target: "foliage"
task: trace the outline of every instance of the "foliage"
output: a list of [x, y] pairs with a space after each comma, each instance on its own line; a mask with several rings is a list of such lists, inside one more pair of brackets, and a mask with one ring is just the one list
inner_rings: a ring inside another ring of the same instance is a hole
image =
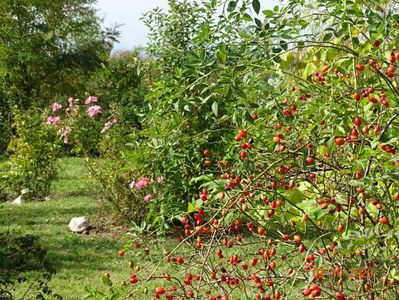
[[[191, 28], [173, 7], [168, 15], [155, 11], [147, 19], [154, 32], [160, 32], [152, 46], [160, 51], [160, 80], [153, 85], [147, 99], [151, 108], [137, 142], [139, 147], [149, 149], [148, 159], [143, 162], [147, 170], [165, 175], [167, 190], [163, 203], [182, 203], [187, 212], [179, 217], [181, 233], [179, 246], [164, 255], [158, 266], [168, 262], [177, 269], [173, 274], [163, 274], [156, 268], [148, 275], [139, 269], [132, 273], [128, 293], [133, 295], [151, 281], [159, 282], [152, 294], [155, 298], [180, 299], [280, 299], [290, 297], [350, 299], [392, 299], [398, 296], [398, 224], [397, 213], [399, 196], [398, 175], [398, 99], [397, 62], [399, 58], [398, 39], [398, 16], [391, 2], [375, 4], [371, 1], [289, 1], [285, 7], [261, 10], [259, 0], [249, 1], [230, 1], [217, 21], [211, 18]], [[190, 7], [185, 0], [178, 4], [189, 9], [192, 16], [217, 10], [217, 2], [212, 1]], [[168, 42], [176, 33], [170, 30], [176, 24], [184, 27], [181, 48]], [[228, 248], [235, 249], [235, 254], [225, 255]], [[239, 251], [250, 244], [253, 251]], [[247, 243], [249, 234], [257, 240]]]
[[[203, 5], [196, 1], [180, 1], [172, 0], [167, 2], [169, 3], [169, 11], [165, 12], [158, 8], [154, 9], [143, 16], [143, 20], [149, 31], [149, 43], [147, 49], [148, 53], [159, 60], [160, 67], [162, 73], [174, 72], [176, 67], [180, 66], [188, 52], [194, 47], [195, 43], [193, 43], [194, 39], [199, 32], [207, 28], [215, 13], [217, 1], [205, 1]], [[205, 36], [208, 33], [204, 32]]]
[[125, 118], [128, 111], [117, 103], [111, 104], [111, 108], [104, 107], [103, 101], [96, 96], [88, 96], [82, 105], [80, 99], [68, 98], [68, 104], [61, 101], [52, 103], [52, 112], [47, 118], [47, 127], [52, 128], [53, 138], [58, 138], [66, 151], [82, 155], [86, 158], [89, 171], [102, 188], [101, 197], [114, 211], [119, 218], [139, 223], [145, 220], [148, 210], [148, 205], [144, 200], [144, 196], [133, 192], [129, 185], [134, 177], [138, 176], [142, 167], [137, 158], [139, 154], [137, 151], [132, 151], [125, 145], [129, 142], [128, 130], [130, 121]]
[[[110, 58], [108, 64], [94, 74], [88, 86], [95, 96], [89, 96], [83, 101], [69, 97], [67, 104], [64, 100], [52, 104], [52, 111], [50, 117], [59, 118], [59, 123], [54, 124], [63, 143], [66, 151], [85, 156], [88, 160], [88, 166], [91, 173], [103, 188], [102, 196], [120, 218], [140, 223], [145, 220], [148, 210], [148, 204], [143, 201], [144, 195], [135, 195], [129, 187], [129, 183], [136, 177], [143, 168], [138, 158], [145, 155], [140, 148], [136, 151], [127, 146], [132, 128], [141, 129], [139, 118], [145, 111], [143, 100], [145, 88], [143, 69], [143, 62], [138, 51], [119, 53]], [[89, 110], [97, 106], [99, 110], [95, 115], [89, 115]]]
[[51, 295], [51, 299], [62, 299], [61, 295], [55, 294], [48, 288], [47, 283], [51, 277], [52, 269], [49, 265], [46, 258], [47, 251], [42, 247], [37, 236], [29, 235], [15, 236], [10, 233], [1, 232], [0, 237], [0, 299], [13, 299], [12, 286], [18, 282], [19, 283], [27, 281], [28, 279], [24, 273], [34, 271], [38, 273], [35, 279], [31, 284], [30, 289], [34, 287], [37, 288], [36, 297], [35, 299], [50, 299], [47, 297]]
[[[55, 2], [47, 0], [43, 1], [31, 0], [0, 0], [0, 17], [2, 24], [0, 31], [0, 99], [1, 109], [0, 113], [1, 139], [6, 146], [9, 139], [9, 132], [5, 126], [12, 120], [10, 115], [11, 109], [15, 106], [19, 109], [44, 108], [56, 97], [75, 94], [79, 91], [85, 90], [87, 78], [104, 63], [108, 60], [112, 46], [112, 42], [116, 40], [117, 32], [113, 29], [101, 29], [101, 21], [96, 15], [96, 11], [93, 6], [94, 0], [64, 0]], [[1, 153], [5, 150], [0, 148]]]
[[0, 189], [5, 199], [11, 199], [20, 194], [22, 190], [27, 189], [29, 190], [27, 197], [31, 199], [38, 199], [42, 200], [48, 195], [51, 183], [56, 174], [56, 159], [59, 154], [59, 147], [56, 143], [54, 130], [45, 124], [45, 118], [43, 113], [39, 110], [33, 109], [25, 112], [14, 110], [14, 124], [15, 135], [8, 147], [9, 157], [7, 160], [0, 162], [0, 174], [1, 180], [0, 185]]
[[7, 92], [7, 97], [11, 104], [24, 109], [37, 105], [41, 106], [49, 104], [50, 99], [57, 95], [73, 94], [78, 89], [83, 89], [81, 78], [97, 68], [108, 57], [111, 47], [110, 43], [115, 36], [115, 32], [102, 30], [91, 0], [74, 1], [66, 0], [55, 2], [49, 1], [21, 0], [17, 1], [1, 0], [0, 13], [2, 21], [0, 50], [1, 54], [0, 68], [3, 72], [2, 77], [3, 90]]
[[104, 134], [100, 143], [100, 158], [88, 159], [87, 164], [90, 173], [100, 185], [102, 190], [102, 197], [111, 207], [117, 217], [127, 221], [132, 221], [140, 224], [145, 218], [148, 211], [148, 205], [143, 201], [144, 196], [140, 195], [135, 195], [129, 187], [130, 182], [135, 175], [132, 170], [138, 171], [137, 168], [141, 166], [134, 161], [129, 155], [130, 154], [124, 145], [123, 138], [123, 128], [118, 125], [111, 129], [105, 134]]
[[[236, 36], [230, 28], [235, 21], [221, 16], [217, 19], [218, 1], [207, 1], [202, 4], [192, 1], [170, 1], [170, 10], [166, 12], [156, 10], [145, 15], [145, 21], [151, 32], [151, 42], [148, 50], [160, 71], [146, 98], [150, 110], [143, 120], [143, 129], [136, 140], [140, 147], [147, 149], [149, 153], [143, 163], [145, 168], [164, 175], [167, 193], [162, 204], [162, 210], [170, 217], [167, 222], [171, 223], [177, 211], [186, 209], [193, 196], [197, 191], [198, 185], [190, 179], [200, 174], [203, 165], [217, 165], [205, 157], [212, 153], [217, 156], [228, 150], [219, 137], [226, 136], [233, 127], [233, 123], [227, 115], [241, 109], [243, 102], [238, 95], [231, 92], [235, 81], [228, 77], [237, 75], [224, 64], [227, 53], [226, 43]], [[237, 58], [231, 55], [231, 63], [234, 64]]]
[[143, 102], [146, 89], [146, 85], [144, 81], [146, 74], [148, 64], [144, 61], [140, 53], [142, 49], [134, 49], [136, 50], [120, 52], [112, 55], [107, 63], [93, 75], [87, 89], [93, 94], [102, 99], [103, 106], [110, 108], [118, 117], [119, 124], [127, 128], [132, 127], [142, 128], [139, 119], [139, 115], [145, 113]]
[[[131, 76], [124, 81], [124, 57], [118, 58], [113, 69], [97, 76], [100, 91], [115, 79], [116, 86], [112, 92], [118, 93], [123, 101], [108, 108], [100, 107], [96, 95], [86, 98], [84, 107], [71, 97], [68, 104], [53, 103], [51, 116], [47, 120], [49, 130], [55, 127], [65, 143], [73, 142], [81, 153], [93, 155], [95, 142], [101, 140], [98, 149], [101, 159], [89, 166], [104, 188], [104, 195], [123, 217], [135, 219], [137, 232], [155, 228], [159, 234], [174, 225], [179, 233], [179, 244], [173, 250], [155, 250], [155, 256], [137, 240], [126, 246], [126, 253], [132, 252], [144, 262], [159, 258], [158, 265], [149, 271], [139, 266], [123, 284], [124, 293], [132, 297], [150, 282], [158, 286], [152, 292], [154, 298], [181, 299], [278, 299], [290, 297], [350, 299], [393, 299], [399, 295], [399, 271], [397, 267], [399, 244], [397, 211], [399, 198], [398, 171], [398, 100], [399, 20], [394, 3], [350, 0], [288, 1], [285, 6], [262, 10], [258, 0], [246, 1], [176, 1], [171, 0], [169, 12], [154, 10], [144, 20], [152, 30], [149, 51], [157, 80], [151, 84], [143, 106], [139, 96], [143, 93], [138, 63], [126, 69]], [[163, 274], [161, 267], [166, 262], [175, 269], [173, 274]], [[129, 113], [134, 117], [134, 130], [127, 136]], [[87, 289], [93, 298], [108, 296], [100, 291]], [[111, 298], [123, 297], [119, 290], [110, 288]], [[110, 276], [104, 273], [103, 282], [112, 288]]]
[[2, 156], [6, 149], [11, 135], [11, 126], [10, 121], [11, 115], [9, 111], [7, 109], [7, 102], [3, 95], [2, 95], [0, 91], [0, 157]]

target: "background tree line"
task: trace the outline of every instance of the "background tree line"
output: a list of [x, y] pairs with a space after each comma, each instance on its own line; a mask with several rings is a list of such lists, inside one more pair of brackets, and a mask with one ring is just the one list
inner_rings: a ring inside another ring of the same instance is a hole
[[91, 74], [106, 64], [111, 52], [113, 42], [117, 39], [118, 34], [116, 30], [102, 27], [102, 21], [96, 14], [94, 6], [95, 0], [63, 0], [59, 1], [41, 0], [0, 0], [0, 19], [2, 24], [0, 31], [0, 153], [4, 152], [10, 139], [13, 116], [11, 112], [12, 108], [24, 111], [34, 108], [44, 109], [58, 96], [64, 96], [75, 95], [84, 91]]

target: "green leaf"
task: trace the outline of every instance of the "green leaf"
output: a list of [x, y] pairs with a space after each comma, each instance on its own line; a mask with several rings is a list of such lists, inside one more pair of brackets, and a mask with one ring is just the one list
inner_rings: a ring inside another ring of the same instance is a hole
[[214, 101], [211, 107], [212, 111], [217, 118], [218, 114], [218, 104], [215, 100], [215, 103]]
[[190, 213], [196, 211], [202, 207], [203, 203], [203, 201], [199, 199], [193, 202], [190, 202], [188, 205], [187, 212]]
[[204, 175], [197, 177], [192, 178], [189, 183], [192, 184], [192, 183], [196, 183], [200, 181], [204, 181], [207, 182], [212, 180], [213, 178], [213, 174], [206, 174], [208, 175]]
[[227, 8], [227, 11], [230, 12], [234, 11], [237, 5], [238, 1], [230, 1]]
[[102, 277], [102, 281], [105, 285], [110, 286], [112, 286], [112, 282], [109, 277], [108, 277], [104, 275]]
[[267, 17], [272, 17], [274, 14], [275, 13], [271, 10], [263, 10], [262, 13]]
[[258, 0], [253, 0], [252, 2], [252, 6], [254, 10], [256, 13], [257, 14], [259, 14], [260, 10], [260, 1]]
[[235, 214], [231, 212], [229, 213], [222, 219], [222, 223], [225, 224], [229, 224], [234, 220]]
[[392, 277], [393, 278], [396, 280], [399, 280], [399, 272], [394, 268], [393, 268], [390, 273], [390, 274]]
[[349, 180], [348, 184], [351, 186], [360, 186], [363, 184], [357, 180]]
[[246, 13], [245, 13], [242, 18], [244, 21], [248, 21], [249, 22], [253, 21], [252, 17], [248, 14]]
[[221, 179], [217, 179], [219, 180], [214, 180], [206, 182], [205, 181], [202, 185], [201, 183], [201, 188], [207, 188], [208, 190], [212, 190], [213, 195], [215, 192], [218, 193], [222, 191], [223, 191], [223, 187], [225, 184], [225, 180]]
[[324, 35], [323, 40], [324, 41], [330, 41], [332, 38], [332, 34], [333, 33], [329, 32], [328, 33]]
[[254, 122], [254, 121], [250, 113], [248, 112], [246, 112], [244, 116], [246, 121], [250, 123], [251, 124], [255, 123]]
[[280, 41], [280, 45], [282, 49], [287, 50], [288, 49], [288, 45], [287, 42], [283, 41]]
[[292, 190], [288, 190], [287, 193], [287, 197], [290, 201], [291, 202], [295, 204], [303, 201], [305, 198], [304, 194], [299, 190], [298, 189], [294, 189]]
[[301, 26], [302, 29], [308, 28], [306, 27], [310, 24], [309, 23], [302, 19], [299, 21], [299, 22]]
[[262, 22], [257, 18], [255, 18], [255, 22], [258, 27], [261, 28], [262, 28]]
[[219, 45], [219, 50], [217, 52], [217, 57], [219, 61], [221, 64], [225, 64], [227, 60], [227, 54], [226, 47], [225, 45], [221, 45], [220, 47]]
[[307, 79], [313, 72], [317, 70], [317, 66], [314, 63], [310, 62], [312, 63], [308, 63], [305, 68], [303, 72], [302, 77], [303, 79]]
[[199, 39], [200, 43], [201, 43], [207, 40], [209, 35], [209, 29], [210, 29], [208, 24], [204, 26], [199, 36]]

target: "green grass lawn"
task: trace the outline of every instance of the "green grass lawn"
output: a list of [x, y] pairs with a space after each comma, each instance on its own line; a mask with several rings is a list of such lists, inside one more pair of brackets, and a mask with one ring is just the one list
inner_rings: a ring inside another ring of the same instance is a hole
[[[48, 259], [55, 268], [57, 272], [53, 277], [49, 285], [53, 292], [61, 295], [66, 299], [81, 299], [84, 295], [84, 289], [85, 285], [101, 286], [101, 275], [106, 271], [112, 272], [113, 277], [121, 280], [127, 276], [129, 272], [125, 260], [118, 257], [117, 253], [124, 243], [122, 234], [100, 233], [85, 235], [80, 235], [71, 232], [68, 227], [70, 219], [77, 216], [88, 216], [94, 219], [99, 213], [99, 193], [89, 176], [82, 159], [69, 158], [62, 161], [59, 177], [53, 184], [51, 194], [52, 200], [41, 202], [29, 202], [19, 206], [15, 206], [8, 203], [0, 206], [0, 232], [9, 230], [14, 234], [31, 234], [40, 236], [41, 243], [48, 252]], [[26, 285], [16, 286], [16, 300], [26, 289]]]

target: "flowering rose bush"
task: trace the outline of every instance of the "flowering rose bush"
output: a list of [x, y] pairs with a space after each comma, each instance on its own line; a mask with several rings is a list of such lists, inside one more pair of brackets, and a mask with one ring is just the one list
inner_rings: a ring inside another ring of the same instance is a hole
[[14, 129], [16, 134], [8, 146], [7, 150], [9, 155], [8, 159], [0, 164], [0, 190], [3, 190], [4, 196], [6, 200], [14, 199], [24, 188], [30, 191], [25, 197], [42, 200], [48, 195], [51, 183], [56, 174], [56, 169], [57, 159], [60, 154], [60, 148], [56, 141], [56, 127], [61, 121], [58, 116], [52, 116], [46, 119], [44, 113], [38, 110], [34, 110], [23, 112], [16, 110], [14, 112]]
[[[157, 217], [161, 223], [161, 221], [158, 209], [164, 198], [163, 192], [165, 188], [161, 185], [163, 181], [161, 175], [156, 181], [145, 176], [137, 179], [132, 179], [142, 172], [137, 169], [140, 165], [123, 157], [129, 152], [122, 148], [118, 148], [113, 144], [111, 144], [112, 150], [110, 149], [106, 152], [102, 152], [101, 159], [89, 159], [88, 166], [91, 173], [101, 185], [103, 197], [123, 220], [140, 227], [144, 221], [150, 227], [153, 219]], [[103, 140], [101, 144], [104, 146], [107, 142]]]
[[[102, 119], [99, 120], [102, 110], [101, 106], [97, 104], [99, 99], [95, 96], [88, 96], [85, 101], [85, 105], [84, 106], [80, 104], [80, 100], [69, 97], [65, 106], [61, 101], [52, 103], [51, 108], [51, 115], [47, 117], [46, 124], [57, 127], [57, 134], [62, 140], [65, 148], [70, 144], [74, 145], [70, 148], [77, 153], [92, 155], [97, 153], [97, 145], [100, 139], [101, 130], [100, 129]], [[111, 123], [106, 126], [110, 127]]]

